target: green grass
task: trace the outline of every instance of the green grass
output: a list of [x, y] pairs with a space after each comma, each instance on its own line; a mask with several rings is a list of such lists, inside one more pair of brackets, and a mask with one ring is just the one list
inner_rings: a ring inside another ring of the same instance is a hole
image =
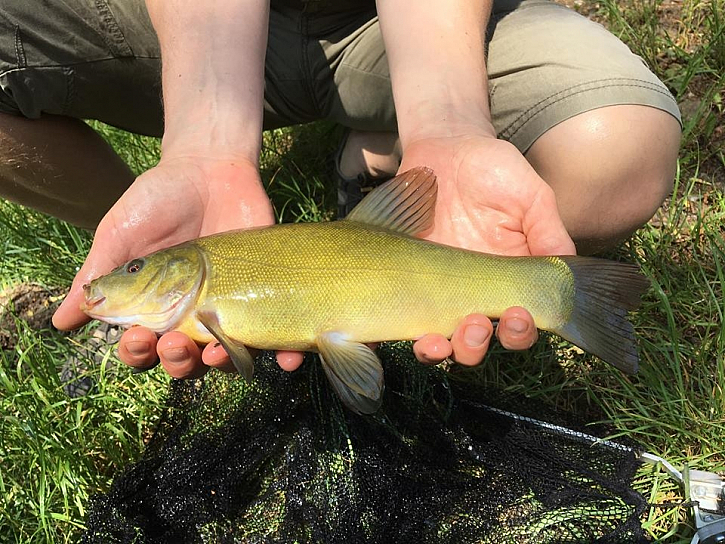
[[[160, 414], [168, 381], [162, 372], [136, 375], [118, 368], [111, 357], [112, 347], [104, 351], [104, 363], [100, 365], [87, 361], [88, 373], [99, 384], [92, 393], [82, 398], [71, 399], [64, 393], [58, 371], [70, 355], [84, 356], [76, 347], [85, 343], [87, 334], [84, 330], [69, 338], [56, 331], [33, 331], [18, 319], [17, 345], [12, 350], [0, 351], [0, 514], [0, 541], [24, 543], [75, 542], [82, 527], [89, 496], [107, 487], [115, 473], [140, 454]], [[50, 287], [68, 287], [90, 246], [91, 236], [62, 222], [3, 201], [0, 205], [0, 247], [4, 256], [0, 264], [0, 291], [21, 282], [32, 281]], [[139, 171], [151, 165], [158, 155], [158, 144], [116, 131], [105, 130], [109, 139], [122, 149], [126, 161]]]
[[[725, 472], [725, 301], [725, 192], [725, 1], [606, 0], [583, 4], [645, 59], [666, 82], [683, 105], [685, 128], [675, 194], [650, 224], [639, 231], [619, 252], [639, 263], [653, 284], [634, 320], [640, 341], [641, 371], [636, 377], [626, 377], [555, 339], [544, 340], [526, 354], [510, 354], [496, 347], [484, 366], [471, 372], [479, 379], [509, 390], [522, 391], [579, 413], [590, 420], [610, 422], [616, 436], [627, 436], [679, 466], [687, 463], [700, 470]], [[57, 370], [84, 337], [29, 330], [20, 323], [17, 347], [0, 355], [0, 541], [31, 543], [75, 541], [82, 524], [89, 495], [107, 488], [114, 473], [138, 457], [158, 418], [168, 380], [161, 371], [138, 375], [117, 367], [110, 352], [101, 366], [92, 364], [88, 372], [99, 384], [90, 396], [71, 400], [63, 393]], [[335, 188], [326, 183], [330, 176], [328, 160], [340, 130], [323, 123], [266, 134], [261, 170], [281, 221], [318, 221], [334, 216]], [[28, 280], [55, 287], [68, 286], [90, 245], [90, 236], [63, 223], [4, 202], [0, 206], [0, 244], [4, 257], [0, 263], [0, 288]], [[693, 533], [689, 512], [685, 507], [659, 508], [650, 511], [644, 525], [654, 539], [670, 543], [689, 542]], [[158, 142], [96, 125], [137, 173], [158, 161]], [[644, 467], [634, 485], [656, 504], [681, 499], [680, 489], [658, 468]]]
[[67, 355], [69, 349], [58, 342], [21, 328], [20, 341], [15, 352], [0, 352], [0, 387], [3, 393], [0, 403], [0, 458], [3, 467], [0, 478], [0, 525], [3, 542], [74, 542], [78, 531], [82, 526], [89, 495], [108, 485], [114, 473], [140, 454], [150, 429], [157, 420], [167, 381], [161, 372], [138, 376], [110, 371], [106, 362], [90, 371], [100, 384], [94, 392], [82, 398], [71, 399], [62, 390], [58, 375], [58, 365]]

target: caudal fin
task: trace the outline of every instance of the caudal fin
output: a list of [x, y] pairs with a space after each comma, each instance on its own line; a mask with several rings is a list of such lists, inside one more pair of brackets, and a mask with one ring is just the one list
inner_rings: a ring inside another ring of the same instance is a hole
[[555, 332], [567, 340], [607, 362], [626, 373], [633, 374], [637, 372], [639, 360], [632, 325], [627, 319], [627, 312], [639, 306], [641, 296], [650, 285], [650, 281], [642, 275], [638, 266], [601, 259], [571, 256], [562, 258], [573, 272], [575, 291], [575, 299], [574, 310], [568, 323]]

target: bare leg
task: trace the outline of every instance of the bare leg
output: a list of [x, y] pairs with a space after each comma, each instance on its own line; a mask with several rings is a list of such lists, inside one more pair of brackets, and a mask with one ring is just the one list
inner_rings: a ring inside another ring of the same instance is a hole
[[347, 178], [353, 178], [362, 173], [366, 173], [371, 178], [379, 178], [395, 175], [400, 164], [401, 150], [398, 135], [394, 132], [369, 132], [351, 131], [340, 159], [340, 173]]
[[132, 182], [135, 177], [128, 167], [99, 135], [82, 121], [66, 117], [48, 115], [36, 120], [0, 113], [0, 197], [28, 206], [86, 228], [94, 228], [106, 212]]
[[543, 178], [554, 188], [561, 216], [580, 253], [591, 253], [610, 248], [625, 239], [651, 218], [672, 189], [680, 140], [680, 128], [678, 122], [666, 112], [645, 106], [623, 105], [599, 108], [571, 118], [552, 128], [536, 141], [525, 156]]

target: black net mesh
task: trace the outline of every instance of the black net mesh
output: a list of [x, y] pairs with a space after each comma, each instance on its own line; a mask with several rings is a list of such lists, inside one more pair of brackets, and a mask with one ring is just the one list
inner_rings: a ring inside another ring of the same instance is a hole
[[387, 381], [383, 409], [374, 416], [356, 416], [343, 408], [331, 390], [317, 361], [309, 359], [297, 373], [281, 372], [269, 353], [259, 357], [254, 382], [248, 386], [240, 378], [215, 372], [196, 382], [173, 381], [168, 410], [141, 460], [117, 477], [110, 492], [92, 500], [85, 543], [358, 543], [643, 542], [640, 519], [648, 503], [629, 486], [639, 463], [631, 450], [600, 447], [501, 413], [507, 411], [576, 428], [576, 424], [535, 402], [485, 390], [435, 368], [426, 368], [412, 360], [409, 345], [382, 346], [381, 351]]

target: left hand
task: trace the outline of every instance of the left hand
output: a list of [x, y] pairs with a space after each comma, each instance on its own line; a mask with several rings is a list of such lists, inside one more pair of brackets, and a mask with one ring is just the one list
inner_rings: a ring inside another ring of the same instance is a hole
[[[438, 191], [434, 228], [423, 237], [435, 242], [487, 253], [506, 255], [556, 255], [575, 254], [575, 247], [559, 216], [553, 191], [512, 144], [485, 134], [428, 138], [411, 142], [404, 148], [401, 172], [417, 166], [429, 166], [437, 175]], [[454, 333], [450, 341], [440, 335], [428, 334], [414, 343], [414, 352], [421, 362], [435, 364], [449, 357], [464, 365], [478, 365], [485, 355], [493, 333], [492, 323], [485, 315], [475, 314], [465, 318]], [[538, 335], [533, 319], [525, 309], [516, 307], [505, 311], [498, 322], [497, 335], [504, 348], [518, 350], [531, 348]]]
[[[90, 319], [79, 309], [84, 297], [82, 286], [92, 279], [108, 272], [130, 259], [195, 238], [228, 230], [270, 225], [274, 223], [273, 209], [262, 184], [255, 164], [241, 157], [194, 157], [165, 158], [155, 167], [141, 174], [105, 216], [96, 230], [92, 247], [84, 264], [77, 274], [70, 292], [52, 319], [57, 328], [67, 330], [79, 327]], [[179, 332], [166, 333], [159, 340], [153, 331], [143, 327], [133, 327], [122, 335], [118, 350], [120, 359], [128, 365], [141, 369], [153, 366], [158, 359], [170, 375], [176, 378], [199, 377], [210, 368], [202, 364], [202, 355], [196, 343]], [[214, 350], [212, 342], [204, 359], [211, 366], [233, 367], [224, 354]]]

